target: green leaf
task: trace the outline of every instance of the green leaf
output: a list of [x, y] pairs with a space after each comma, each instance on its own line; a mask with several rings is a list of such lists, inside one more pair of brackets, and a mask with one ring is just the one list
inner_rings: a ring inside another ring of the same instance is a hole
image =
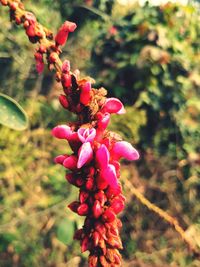
[[62, 242], [67, 245], [71, 244], [72, 240], [73, 240], [74, 230], [74, 221], [71, 220], [67, 218], [66, 218], [62, 220], [58, 226], [57, 231], [57, 236], [58, 240]]
[[22, 107], [13, 99], [10, 97], [1, 93], [0, 94], [0, 124], [1, 124], [15, 130], [23, 130], [27, 128], [28, 126], [28, 119], [26, 114]]

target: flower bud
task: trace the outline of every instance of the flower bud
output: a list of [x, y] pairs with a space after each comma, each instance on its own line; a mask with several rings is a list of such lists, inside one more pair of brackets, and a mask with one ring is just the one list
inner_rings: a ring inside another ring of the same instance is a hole
[[64, 107], [63, 108], [67, 109], [69, 107], [69, 103], [65, 95], [61, 95], [59, 96], [59, 100], [60, 104]]
[[87, 199], [89, 195], [89, 193], [84, 191], [81, 191], [79, 195], [79, 197], [80, 203], [84, 203]]
[[72, 212], [77, 212], [77, 210], [80, 204], [78, 201], [75, 201], [71, 203], [68, 205], [68, 208], [70, 208], [70, 210], [74, 211]]
[[98, 245], [100, 237], [100, 234], [96, 231], [94, 231], [92, 235], [92, 237], [93, 243], [95, 247]]
[[97, 200], [96, 199], [93, 205], [92, 210], [94, 218], [96, 218], [96, 219], [100, 217], [102, 213], [102, 208], [100, 202]]
[[109, 222], [109, 223], [114, 221], [116, 217], [113, 211], [111, 211], [113, 210], [109, 208], [103, 213], [102, 217], [105, 222]]
[[89, 208], [87, 204], [85, 203], [83, 203], [78, 207], [77, 212], [80, 216], [84, 216], [88, 214]]

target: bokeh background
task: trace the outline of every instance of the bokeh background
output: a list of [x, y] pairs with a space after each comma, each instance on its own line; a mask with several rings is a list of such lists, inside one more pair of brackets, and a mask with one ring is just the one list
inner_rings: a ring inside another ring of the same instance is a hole
[[[127, 177], [131, 183], [152, 202], [177, 218], [191, 240], [200, 248], [200, 204], [199, 200], [200, 190], [200, 101], [199, 97], [200, 81], [200, 7], [197, 1], [166, 3], [159, 1], [146, 2], [105, 0], [77, 0], [73, 1], [63, 0], [24, 0], [26, 8], [35, 13], [41, 23], [55, 32], [66, 19], [74, 21], [78, 24], [78, 29], [71, 35], [67, 44], [63, 49], [63, 58], [69, 58], [73, 69], [79, 68], [82, 74], [95, 78], [97, 87], [103, 86], [108, 89], [109, 95], [119, 97], [126, 106], [127, 112], [124, 116], [113, 116], [110, 128], [120, 134], [140, 151], [141, 158], [137, 163], [122, 162], [122, 185]], [[73, 240], [73, 231], [81, 226], [83, 220], [68, 210], [67, 205], [77, 197], [77, 190], [67, 184], [64, 178], [65, 172], [62, 167], [53, 164], [53, 157], [69, 149], [65, 142], [54, 140], [50, 134], [51, 128], [60, 123], [65, 123], [75, 118], [60, 108], [57, 98], [62, 89], [54, 80], [54, 75], [46, 69], [40, 76], [35, 72], [34, 47], [28, 40], [23, 29], [10, 23], [7, 9], [0, 6], [0, 91], [12, 97], [20, 103], [28, 114], [30, 125], [24, 132], [15, 131], [0, 125], [0, 267], [43, 267], [86, 266], [87, 253], [81, 255], [78, 242]], [[188, 251], [186, 246], [172, 227], [141, 204], [124, 185], [124, 192], [127, 198], [126, 210], [120, 215], [124, 225], [121, 234], [124, 246], [122, 253], [124, 260], [123, 266], [135, 267], [185, 266], [200, 267], [200, 262]]]

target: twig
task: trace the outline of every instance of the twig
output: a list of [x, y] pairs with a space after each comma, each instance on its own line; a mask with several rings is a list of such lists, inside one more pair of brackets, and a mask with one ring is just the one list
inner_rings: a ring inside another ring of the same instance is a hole
[[179, 222], [165, 211], [158, 207], [154, 204], [149, 201], [144, 195], [139, 192], [137, 188], [135, 188], [131, 182], [126, 178], [124, 179], [125, 183], [125, 186], [138, 200], [150, 210], [154, 212], [160, 216], [163, 219], [173, 226], [174, 228], [178, 233], [184, 241], [188, 246], [190, 250], [194, 253], [194, 255], [199, 257], [200, 256], [200, 252], [187, 236], [184, 230], [180, 225]]

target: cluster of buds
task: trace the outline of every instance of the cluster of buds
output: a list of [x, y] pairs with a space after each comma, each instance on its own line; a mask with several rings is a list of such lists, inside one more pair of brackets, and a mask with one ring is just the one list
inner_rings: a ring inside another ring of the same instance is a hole
[[0, 0], [3, 5], [7, 5], [10, 9], [11, 18], [18, 24], [23, 24], [30, 41], [34, 43], [38, 41], [39, 45], [35, 53], [36, 68], [39, 73], [43, 72], [44, 64], [44, 54], [50, 70], [56, 69], [56, 80], [62, 84], [64, 93], [60, 95], [59, 100], [63, 108], [67, 109], [77, 115], [77, 122], [55, 127], [52, 131], [54, 137], [67, 140], [72, 151], [71, 155], [63, 154], [56, 157], [55, 162], [64, 166], [67, 170], [66, 178], [69, 183], [79, 188], [79, 199], [69, 204], [69, 208], [74, 212], [81, 216], [86, 216], [84, 224], [82, 228], [77, 230], [75, 234], [75, 239], [80, 240], [82, 252], [89, 250], [89, 267], [105, 266], [112, 267], [121, 266], [121, 257], [119, 251], [122, 247], [119, 231], [122, 225], [120, 220], [116, 217], [124, 208], [125, 198], [122, 193], [122, 187], [119, 180], [120, 176], [120, 166], [119, 159], [124, 158], [127, 160], [137, 160], [139, 155], [135, 148], [126, 141], [122, 141], [121, 137], [117, 134], [107, 130], [111, 114], [124, 114], [125, 110], [121, 101], [116, 98], [106, 98], [107, 91], [103, 88], [95, 89], [92, 85], [94, 81], [90, 78], [80, 78], [80, 73], [76, 69], [73, 73], [70, 69], [70, 62], [66, 59], [63, 63], [58, 55], [62, 52], [60, 46], [65, 45], [69, 33], [76, 29], [76, 24], [72, 22], [67, 21], [63, 24], [54, 39], [51, 32], [38, 23], [35, 17], [32, 13], [25, 11], [23, 4], [18, 0]]

